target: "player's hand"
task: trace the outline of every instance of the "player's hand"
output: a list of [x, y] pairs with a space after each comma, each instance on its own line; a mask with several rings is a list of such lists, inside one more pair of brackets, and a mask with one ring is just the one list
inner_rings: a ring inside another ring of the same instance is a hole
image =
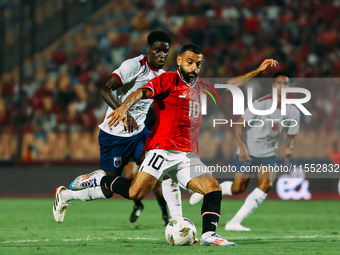
[[239, 157], [239, 161], [243, 162], [247, 162], [251, 161], [251, 160], [248, 150], [244, 149], [240, 149]]
[[257, 69], [257, 70], [259, 73], [263, 73], [270, 67], [276, 67], [278, 65], [278, 61], [277, 61], [273, 59], [265, 59]]
[[290, 161], [293, 151], [293, 149], [291, 148], [287, 148], [285, 149], [285, 153], [284, 160], [286, 161]]
[[132, 133], [134, 129], [138, 130], [138, 126], [137, 123], [133, 117], [128, 114], [127, 115], [127, 116], [125, 120], [123, 121], [125, 122], [124, 126], [124, 130], [128, 132], [128, 133]]
[[127, 116], [127, 111], [124, 106], [121, 106], [115, 110], [107, 116], [107, 119], [110, 119], [108, 123], [109, 126], [115, 125], [113, 126], [115, 127], [120, 123], [118, 122], [123, 121], [125, 129], [126, 128], [127, 128], [126, 120]]

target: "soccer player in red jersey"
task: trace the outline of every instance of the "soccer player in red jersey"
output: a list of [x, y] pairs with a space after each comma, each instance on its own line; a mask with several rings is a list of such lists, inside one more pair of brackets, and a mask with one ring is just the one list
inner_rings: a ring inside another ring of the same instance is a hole
[[[127, 110], [139, 100], [150, 98], [154, 100], [156, 115], [156, 123], [152, 129], [144, 146], [145, 158], [136, 177], [133, 182], [121, 177], [104, 176], [101, 181], [101, 185], [128, 199], [139, 200], [146, 196], [152, 189], [158, 180], [162, 180], [163, 176], [167, 175], [182, 187], [205, 195], [201, 210], [203, 225], [200, 245], [220, 245], [225, 246], [235, 245], [215, 233], [220, 215], [221, 189], [216, 179], [209, 173], [201, 173], [196, 166], [204, 166], [198, 156], [198, 135], [202, 118], [200, 111], [201, 107], [200, 96], [210, 85], [197, 78], [203, 62], [203, 54], [201, 49], [193, 44], [184, 45], [177, 59], [178, 68], [177, 72], [167, 72], [153, 79], [141, 88], [131, 94], [120, 107], [108, 116], [110, 125], [116, 126], [121, 120], [126, 125]], [[228, 83], [238, 86], [245, 85], [247, 80], [265, 71], [268, 67], [277, 65], [277, 61], [268, 59], [264, 61], [258, 69], [243, 76], [229, 80]]]

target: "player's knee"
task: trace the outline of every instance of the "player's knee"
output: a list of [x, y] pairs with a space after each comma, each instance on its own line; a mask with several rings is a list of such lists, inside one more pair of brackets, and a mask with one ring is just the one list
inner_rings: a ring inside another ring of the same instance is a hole
[[247, 182], [235, 182], [232, 184], [231, 191], [233, 195], [244, 193], [243, 192], [246, 190], [247, 186]]
[[146, 195], [144, 191], [143, 193], [143, 190], [131, 190], [130, 188], [129, 195], [130, 199], [133, 200], [142, 200], [145, 196]]
[[139, 198], [142, 196], [138, 193], [134, 192], [130, 192], [129, 195], [130, 199], [133, 200], [140, 200], [143, 198]]
[[217, 180], [213, 178], [211, 178], [211, 180], [210, 178], [207, 186], [206, 193], [209, 193], [215, 191], [221, 191], [221, 188]]
[[260, 182], [259, 180], [258, 188], [262, 190], [263, 192], [268, 193], [270, 190], [272, 186], [269, 178], [264, 178], [263, 180], [262, 178]]

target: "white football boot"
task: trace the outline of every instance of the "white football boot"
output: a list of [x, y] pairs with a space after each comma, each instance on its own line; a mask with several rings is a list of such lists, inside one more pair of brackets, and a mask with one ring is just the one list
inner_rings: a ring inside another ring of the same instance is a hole
[[66, 187], [62, 186], [60, 186], [56, 189], [55, 200], [53, 207], [53, 212], [54, 218], [57, 223], [62, 223], [66, 212], [66, 210], [69, 204], [69, 202], [64, 201], [61, 194], [63, 190], [66, 190]]
[[102, 177], [106, 175], [104, 171], [102, 170], [96, 170], [96, 171], [86, 174], [78, 176], [75, 180], [74, 179], [70, 185], [70, 189], [74, 191], [79, 190], [84, 190], [82, 189], [93, 187], [100, 186], [100, 181]]
[[212, 231], [208, 231], [202, 235], [200, 241], [200, 245], [207, 246], [237, 246], [237, 244], [233, 242], [228, 241], [219, 235]]

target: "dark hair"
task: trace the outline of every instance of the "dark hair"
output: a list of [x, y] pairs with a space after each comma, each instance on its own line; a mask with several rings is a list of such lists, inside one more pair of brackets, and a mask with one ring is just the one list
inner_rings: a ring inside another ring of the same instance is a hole
[[166, 33], [162, 31], [154, 31], [150, 33], [147, 38], [147, 44], [150, 46], [152, 46], [156, 41], [169, 43], [170, 46], [171, 44], [171, 40], [170, 36]]
[[288, 72], [284, 71], [280, 71], [276, 72], [273, 76], [273, 78], [277, 78], [279, 76], [285, 76], [289, 78], [291, 78], [291, 76]]
[[190, 51], [196, 54], [203, 54], [203, 53], [202, 49], [198, 46], [194, 44], [187, 44], [183, 46], [180, 51], [179, 55], [180, 55], [185, 52], [188, 51]]

